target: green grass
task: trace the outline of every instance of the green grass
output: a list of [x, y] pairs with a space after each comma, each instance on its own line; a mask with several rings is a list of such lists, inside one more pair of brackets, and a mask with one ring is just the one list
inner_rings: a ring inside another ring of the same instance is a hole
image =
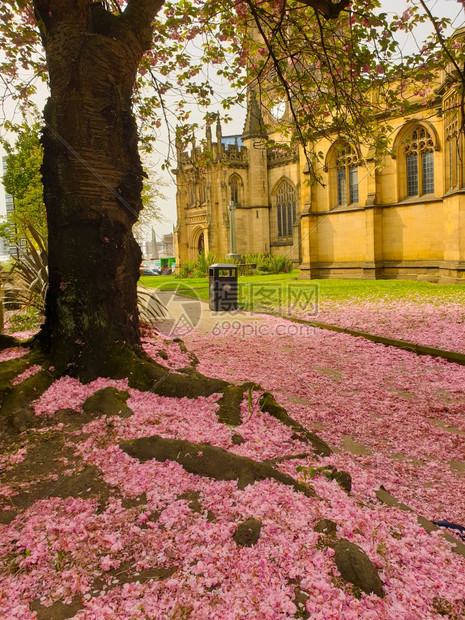
[[[264, 306], [271, 307], [279, 305], [279, 296], [283, 295], [283, 301], [287, 301], [288, 283], [292, 286], [293, 290], [300, 289], [309, 291], [311, 287], [317, 287], [320, 303], [335, 301], [367, 300], [374, 301], [384, 299], [439, 303], [444, 302], [454, 302], [465, 303], [465, 284], [436, 284], [406, 280], [299, 280], [299, 270], [295, 270], [291, 273], [271, 275], [241, 276], [239, 280], [241, 287], [241, 299], [243, 307], [250, 307], [252, 293], [257, 300], [257, 285], [263, 285], [266, 292], [267, 302]], [[141, 277], [140, 282], [143, 286], [176, 290], [181, 294], [198, 297], [205, 300], [209, 299], [209, 287], [208, 278], [193, 278], [177, 279], [173, 276], [161, 276], [157, 277]]]

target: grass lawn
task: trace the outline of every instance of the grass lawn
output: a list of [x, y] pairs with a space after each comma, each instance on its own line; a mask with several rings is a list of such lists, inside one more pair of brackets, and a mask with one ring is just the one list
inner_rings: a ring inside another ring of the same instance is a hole
[[[318, 291], [320, 305], [326, 302], [350, 301], [403, 300], [411, 302], [427, 302], [431, 303], [452, 302], [465, 302], [465, 283], [460, 285], [438, 284], [406, 280], [310, 280], [299, 280], [299, 270], [295, 270], [291, 273], [285, 274], [245, 276], [239, 277], [240, 289], [239, 296], [243, 306], [250, 309], [262, 296], [263, 306], [277, 307], [281, 296], [283, 301], [287, 301], [290, 290]], [[141, 278], [139, 282], [143, 286], [173, 290], [177, 289], [179, 293], [208, 300], [209, 296], [208, 278], [191, 278], [179, 279], [172, 276], [161, 276], [155, 277], [147, 276]]]

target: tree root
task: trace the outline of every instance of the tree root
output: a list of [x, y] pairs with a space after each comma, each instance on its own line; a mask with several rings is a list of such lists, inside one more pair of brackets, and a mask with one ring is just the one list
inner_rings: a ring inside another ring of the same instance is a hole
[[139, 352], [126, 346], [116, 347], [109, 353], [108, 358], [99, 368], [98, 376], [93, 369], [76, 368], [74, 372], [69, 373], [79, 378], [81, 382], [87, 383], [97, 378], [97, 376], [115, 379], [127, 379], [130, 387], [143, 391], [150, 391], [161, 396], [183, 398], [181, 397], [196, 398], [203, 396], [208, 396], [222, 391], [228, 384], [224, 381], [206, 377], [192, 369], [184, 369], [180, 371], [173, 371], [158, 363], [141, 351]]
[[[217, 414], [219, 421], [230, 426], [239, 426], [242, 422], [240, 409], [246, 389], [251, 396], [252, 391], [262, 391], [261, 387], [250, 382], [239, 386], [232, 385], [223, 380], [206, 377], [192, 368], [176, 372], [159, 364], [142, 352], [125, 346], [115, 345], [101, 369], [101, 376], [116, 379], [127, 379], [130, 387], [143, 391], [150, 391], [163, 397], [190, 398], [207, 397], [216, 393], [222, 394]], [[16, 431], [40, 425], [31, 405], [60, 375], [53, 376], [45, 370], [26, 380], [16, 387], [11, 384], [12, 379], [32, 363], [39, 363], [46, 369], [50, 361], [39, 349], [35, 348], [27, 356], [0, 364], [0, 390], [3, 390], [2, 413], [5, 428]], [[326, 443], [291, 417], [283, 407], [279, 405], [270, 393], [264, 392], [260, 400], [260, 408], [296, 432], [296, 438], [304, 442], [312, 444], [315, 454], [326, 456], [331, 455], [331, 450]], [[95, 378], [93, 369], [86, 370], [75, 367], [73, 372], [68, 373], [78, 377], [82, 382], [87, 383]]]
[[219, 421], [224, 424], [232, 426], [237, 426], [241, 424], [242, 420], [240, 413], [240, 407], [244, 397], [244, 395], [247, 385], [243, 385], [239, 386], [228, 386], [223, 389], [223, 395], [219, 402], [219, 407], [217, 414]]
[[309, 431], [297, 421], [292, 418], [282, 406], [277, 403], [273, 396], [269, 393], [265, 391], [260, 400], [260, 404], [261, 410], [266, 412], [277, 419], [282, 423], [296, 431], [301, 436], [297, 437], [302, 441], [312, 444], [315, 454], [326, 456], [332, 455], [332, 451], [328, 444], [325, 442], [315, 434]]
[[272, 479], [289, 486], [309, 497], [315, 497], [315, 492], [311, 486], [301, 483], [290, 476], [279, 472], [267, 463], [258, 462], [246, 457], [236, 455], [221, 448], [202, 443], [195, 443], [183, 440], [163, 438], [157, 435], [120, 442], [120, 448], [132, 457], [144, 462], [153, 459], [163, 462], [169, 460], [178, 462], [190, 473], [211, 478], [217, 480], [237, 480], [238, 488], [243, 489], [248, 485], [260, 480]]

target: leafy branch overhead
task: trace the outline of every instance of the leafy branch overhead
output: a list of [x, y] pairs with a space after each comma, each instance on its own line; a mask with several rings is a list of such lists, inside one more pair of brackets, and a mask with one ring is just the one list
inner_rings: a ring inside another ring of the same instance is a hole
[[[20, 101], [34, 93], [35, 85], [30, 73], [47, 80], [47, 69], [41, 40], [46, 47], [56, 19], [65, 14], [82, 21], [84, 29], [116, 40], [134, 37], [144, 53], [135, 82], [133, 98], [143, 142], [148, 148], [163, 122], [171, 132], [178, 122], [185, 124], [184, 135], [189, 135], [197, 126], [189, 123], [193, 106], [198, 104], [211, 122], [211, 106], [222, 103], [227, 117], [232, 106], [243, 103], [246, 85], [266, 83], [261, 102], [270, 111], [278, 101], [287, 100], [288, 112], [279, 124], [285, 141], [299, 140], [305, 147], [309, 164], [316, 163], [318, 156], [310, 146], [317, 135], [340, 133], [379, 152], [389, 147], [389, 125], [377, 122], [386, 112], [404, 114], [435, 101], [439, 70], [453, 68], [458, 89], [463, 85], [463, 54], [461, 44], [447, 36], [450, 32], [449, 19], [435, 16], [423, 0], [409, 0], [403, 13], [384, 12], [379, 0], [339, 0], [284, 0], [261, 2], [250, 0], [196, 2], [185, 0], [180, 2], [156, 0], [109, 0], [105, 2], [44, 0], [18, 3], [7, 0], [0, 6], [0, 42], [6, 54], [1, 66], [6, 92]], [[428, 22], [431, 36], [418, 38], [417, 29]], [[77, 47], [75, 62], [81, 61]]]

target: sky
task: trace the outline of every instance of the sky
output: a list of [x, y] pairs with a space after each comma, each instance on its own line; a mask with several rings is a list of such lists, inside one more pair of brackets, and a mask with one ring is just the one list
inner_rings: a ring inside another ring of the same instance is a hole
[[[161, 189], [167, 199], [159, 201], [164, 220], [160, 222], [154, 222], [154, 226], [157, 236], [161, 236], [172, 231], [176, 218], [176, 191], [174, 175], [168, 171], [161, 171], [161, 165], [165, 158], [168, 151], [168, 140], [166, 131], [161, 130], [158, 137], [154, 153], [150, 156], [149, 167], [164, 180], [165, 185]], [[465, 14], [462, 5], [456, 0], [429, 0], [428, 4], [434, 15], [452, 18], [454, 27], [459, 27], [465, 23]], [[241, 134], [245, 118], [245, 108], [239, 106], [230, 113], [233, 118], [233, 122], [223, 126], [223, 135]], [[389, 12], [402, 12], [406, 7], [405, 0], [382, 0], [382, 10]], [[43, 107], [47, 95], [45, 87], [41, 87], [37, 99], [37, 104], [39, 108]], [[215, 85], [219, 96], [227, 94], [227, 86], [218, 80]], [[4, 214], [4, 195], [3, 186], [0, 182], [0, 215]], [[192, 116], [192, 120], [199, 122], [202, 117], [202, 113], [194, 110]], [[12, 106], [6, 106], [6, 114], [11, 121], [14, 115]], [[421, 40], [426, 31], [418, 33], [417, 40]], [[203, 137], [203, 131], [198, 137]], [[217, 111], [214, 106], [213, 111]]]

